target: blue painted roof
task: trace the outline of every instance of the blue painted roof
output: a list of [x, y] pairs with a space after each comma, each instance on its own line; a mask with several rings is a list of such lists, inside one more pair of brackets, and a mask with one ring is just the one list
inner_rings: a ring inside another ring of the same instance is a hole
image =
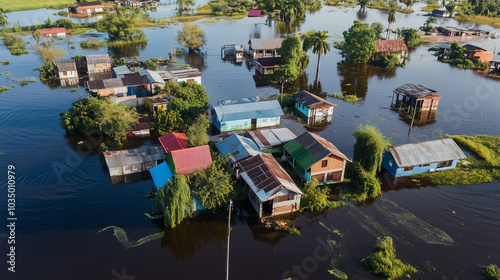
[[215, 144], [217, 148], [222, 155], [230, 154], [232, 162], [236, 162], [250, 155], [253, 156], [259, 154], [260, 150], [257, 146], [251, 139], [235, 134], [231, 136], [220, 141]]
[[114, 67], [113, 70], [117, 76], [123, 74], [124, 74], [132, 72], [126, 65], [121, 65], [123, 66]]
[[149, 170], [150, 173], [153, 181], [155, 185], [156, 189], [163, 187], [167, 181], [172, 179], [173, 175], [173, 173], [165, 161], [162, 163], [150, 169]]
[[277, 100], [269, 100], [271, 101], [250, 102], [252, 103], [236, 104], [215, 106], [213, 107], [217, 115], [217, 119], [221, 122], [239, 120], [254, 119], [263, 118], [278, 117], [284, 115], [282, 108]]

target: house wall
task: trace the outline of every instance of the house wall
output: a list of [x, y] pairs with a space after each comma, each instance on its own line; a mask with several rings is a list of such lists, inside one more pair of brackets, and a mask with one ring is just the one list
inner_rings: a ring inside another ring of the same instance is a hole
[[273, 203], [273, 206], [272, 215], [276, 215], [293, 212], [301, 210], [300, 209], [300, 207], [301, 195], [294, 195], [294, 199], [285, 201], [277, 202]]
[[298, 102], [295, 102], [295, 108], [301, 113], [307, 117], [308, 118], [313, 116], [310, 116], [310, 112], [309, 108], [305, 106]]
[[[323, 175], [323, 180], [319, 182], [324, 183], [331, 181], [332, 182], [339, 182], [343, 181], [345, 169], [346, 161], [337, 157], [333, 155], [329, 155], [316, 163], [309, 168], [311, 176]], [[328, 173], [336, 173], [340, 172], [341, 174], [340, 180], [328, 180]], [[327, 160], [327, 167], [322, 167], [323, 160]]]
[[180, 78], [174, 77], [174, 81], [178, 83], [183, 82], [195, 82], [201, 85], [201, 76], [197, 77], [185, 78]]
[[328, 106], [323, 106], [325, 107], [311, 108], [309, 109], [309, 113], [312, 115], [308, 117], [324, 117], [333, 115], [333, 106], [327, 107]]
[[428, 165], [424, 165], [414, 166], [412, 170], [405, 171], [403, 167], [398, 167], [391, 153], [387, 151], [384, 155], [382, 162], [382, 166], [388, 171], [395, 177], [405, 176], [418, 174], [425, 173], [433, 171], [441, 171], [456, 168], [458, 160], [453, 160], [451, 166], [438, 168], [438, 162], [431, 163]]
[[59, 74], [59, 78], [78, 78], [78, 76], [77, 71], [60, 71]]
[[479, 58], [479, 62], [480, 61], [484, 63], [489, 63], [493, 58], [494, 57], [494, 53], [492, 52], [477, 52], [474, 54], [474, 58]]
[[261, 202], [251, 189], [247, 186], [249, 189], [249, 198], [250, 202], [260, 218], [262, 215], [262, 206]]
[[439, 99], [423, 99], [421, 103], [422, 103], [422, 106], [419, 108], [422, 110], [437, 110], [439, 102]]
[[221, 122], [219, 128], [221, 131], [222, 132], [236, 130], [247, 129], [251, 129], [251, 119], [246, 119], [244, 120], [237, 120], [233, 121]]
[[97, 94], [100, 96], [110, 96], [115, 94], [115, 89], [113, 88], [109, 88], [111, 89], [101, 89], [97, 91]]
[[109, 63], [101, 63], [99, 64], [89, 64], [87, 65], [89, 74], [90, 73], [96, 73], [110, 71], [112, 70], [111, 64]]
[[256, 120], [256, 127], [259, 128], [274, 126], [276, 126], [280, 125], [280, 117], [272, 117], [270, 118], [260, 118]]
[[273, 57], [278, 56], [275, 50], [269, 49], [271, 50], [258, 50], [252, 49], [250, 52], [254, 59], [268, 57]]

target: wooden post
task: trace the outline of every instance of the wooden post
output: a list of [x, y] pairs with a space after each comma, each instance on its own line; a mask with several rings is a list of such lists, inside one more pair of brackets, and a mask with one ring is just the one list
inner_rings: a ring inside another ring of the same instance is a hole
[[418, 102], [418, 99], [415, 104], [414, 110], [411, 123], [408, 135], [409, 136], [412, 129], [412, 128], [414, 121], [415, 116]]
[[230, 230], [231, 216], [231, 212], [233, 203], [232, 200], [230, 200], [229, 205], [229, 214], [228, 219], [227, 238], [227, 251], [226, 270], [226, 280], [230, 279], [229, 278], [229, 261], [230, 243]]

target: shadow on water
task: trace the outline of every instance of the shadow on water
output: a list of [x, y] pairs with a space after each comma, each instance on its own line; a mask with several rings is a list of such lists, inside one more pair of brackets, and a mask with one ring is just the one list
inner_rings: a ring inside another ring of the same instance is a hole
[[368, 79], [372, 77], [376, 77], [380, 80], [392, 78], [396, 76], [396, 71], [397, 67], [389, 69], [371, 66], [371, 65], [360, 63], [351, 63], [341, 62], [337, 64], [337, 69], [339, 77], [341, 77], [340, 85], [342, 93], [345, 95], [355, 95], [359, 98], [365, 98], [368, 90]]
[[144, 50], [146, 48], [147, 42], [139, 42], [137, 43], [127, 43], [120, 46], [108, 47], [109, 51], [112, 56], [118, 59], [124, 57], [130, 57], [128, 58], [140, 56], [140, 51]]
[[206, 58], [206, 53], [200, 52], [202, 53], [194, 52], [192, 53], [185, 53], [182, 55], [182, 59], [184, 60], [186, 64], [188, 64], [192, 67], [198, 68], [201, 72], [202, 71], [206, 69], [206, 62], [207, 56]]
[[291, 34], [296, 34], [301, 26], [301, 24], [305, 22], [305, 19], [301, 18], [302, 19], [297, 19], [293, 22], [291, 24], [287, 24], [283, 22], [278, 21], [274, 21], [274, 28], [276, 36], [277, 37], [285, 37], [290, 35]]

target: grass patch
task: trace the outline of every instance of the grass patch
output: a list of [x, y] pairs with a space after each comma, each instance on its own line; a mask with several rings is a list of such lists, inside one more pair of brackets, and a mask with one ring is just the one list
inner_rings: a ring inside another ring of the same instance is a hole
[[485, 183], [493, 181], [495, 179], [500, 180], [500, 136], [496, 136], [478, 135], [474, 136], [444, 135], [452, 139], [460, 146], [474, 154], [477, 157], [468, 157], [457, 164], [457, 168], [433, 173], [426, 173], [417, 175], [418, 178], [430, 178], [435, 183], [442, 185], [465, 185]]
[[83, 49], [96, 49], [101, 48], [106, 46], [106, 41], [102, 40], [102, 41], [92, 38], [89, 38], [88, 40], [80, 42], [80, 47]]
[[443, 6], [439, 4], [433, 3], [429, 4], [425, 5], [427, 6], [421, 8], [421, 11], [431, 13], [433, 10], [442, 8]]
[[12, 75], [12, 73], [8, 71], [4, 71], [6, 72], [2, 72], [0, 75]]
[[76, 29], [72, 29], [72, 33], [70, 34], [75, 35], [76, 35], [84, 33], [90, 30], [92, 30], [92, 28], [74, 28]]
[[21, 86], [24, 86], [31, 82], [36, 82], [36, 79], [33, 77], [27, 77], [23, 79], [11, 79], [14, 81], [19, 82]]
[[4, 65], [8, 65], [11, 63], [8, 61], [0, 61], [1, 64]]
[[77, 90], [78, 89], [74, 88], [69, 91], [71, 92], [76, 92]]
[[481, 266], [481, 273], [484, 278], [488, 280], [500, 280], [500, 270], [497, 265], [493, 264], [490, 264], [486, 266]]
[[327, 94], [327, 96], [337, 99], [343, 100], [343, 101], [351, 103], [355, 103], [361, 100], [355, 95], [344, 95], [340, 93], [334, 93], [332, 94]]
[[67, 11], [59, 11], [58, 14], [60, 16], [64, 16], [65, 17], [69, 16], [69, 12]]
[[10, 90], [10, 88], [3, 86], [1, 87], [0, 88], [0, 93], [4, 92], [2, 91]]
[[446, 63], [448, 63], [463, 69], [483, 70], [485, 70], [488, 66], [488, 65], [478, 60], [460, 59], [451, 59], [447, 60], [443, 59], [442, 61]]
[[492, 26], [495, 28], [500, 28], [500, 18], [496, 17], [491, 17], [479, 15], [464, 15], [460, 14], [455, 16], [455, 19], [459, 21], [464, 21], [482, 24], [487, 24]]
[[60, 9], [70, 7], [77, 2], [74, 0], [46, 0], [24, 1], [0, 0], [0, 7], [6, 12], [18, 11], [27, 10], [32, 10], [44, 8], [53, 9]]
[[108, 47], [120, 47], [125, 46], [131, 44], [142, 43], [146, 43], [147, 41], [147, 39], [145, 39], [141, 38], [141, 39], [125, 41], [123, 40], [119, 40], [107, 43]]

